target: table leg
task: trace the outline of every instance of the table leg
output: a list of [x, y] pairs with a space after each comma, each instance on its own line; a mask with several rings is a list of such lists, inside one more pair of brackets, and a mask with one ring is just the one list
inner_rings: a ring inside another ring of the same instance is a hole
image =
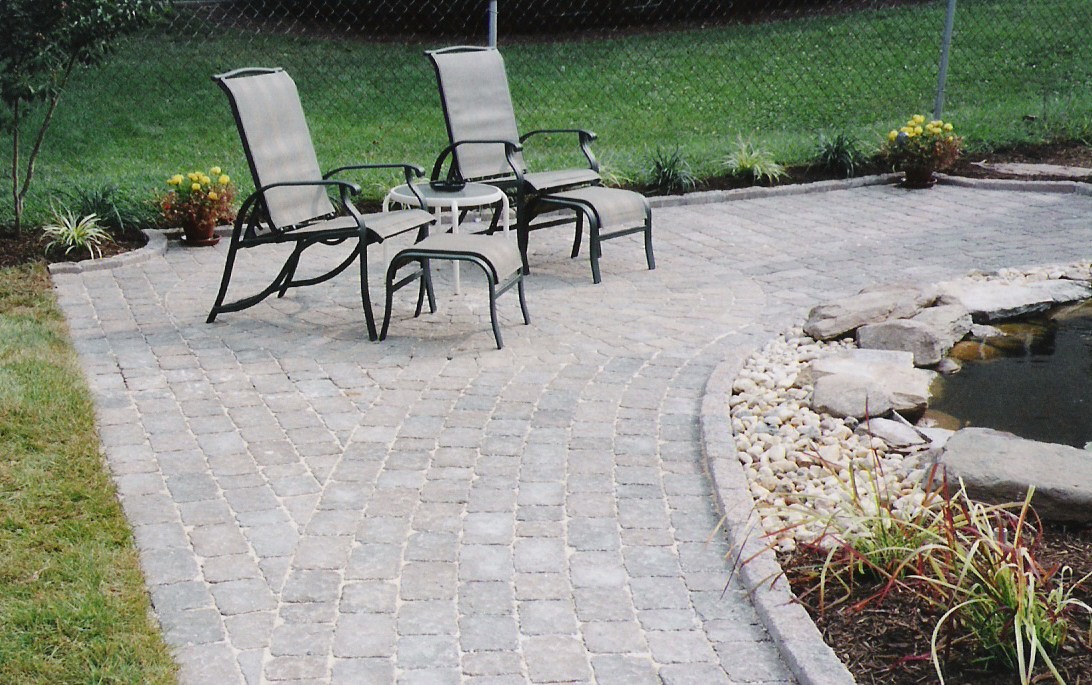
[[[458, 202], [453, 200], [451, 203], [452, 229], [452, 234], [458, 234], [460, 226]], [[454, 291], [457, 295], [461, 293], [460, 268], [460, 260], [452, 260], [454, 283]]]

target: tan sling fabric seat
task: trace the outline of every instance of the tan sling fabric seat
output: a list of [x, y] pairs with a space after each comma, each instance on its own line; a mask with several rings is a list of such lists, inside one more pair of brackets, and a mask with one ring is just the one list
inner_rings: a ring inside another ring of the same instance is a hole
[[[239, 311], [257, 304], [273, 293], [283, 297], [288, 289], [324, 282], [341, 273], [355, 262], [359, 263], [360, 293], [370, 340], [378, 338], [368, 287], [367, 246], [416, 230], [418, 239], [425, 237], [434, 217], [422, 209], [416, 208], [387, 213], [361, 214], [350, 199], [361, 191], [359, 186], [342, 178], [345, 173], [381, 169], [400, 169], [407, 184], [424, 174], [420, 168], [406, 164], [363, 164], [341, 167], [323, 174], [320, 169], [295, 83], [282, 69], [246, 68], [212, 77], [228, 96], [256, 190], [242, 204], [233, 228], [221, 285], [207, 320], [211, 324], [220, 313]], [[269, 285], [259, 293], [225, 303], [238, 250], [272, 243], [289, 243], [294, 249]], [[348, 241], [354, 246], [350, 254], [339, 265], [317, 276], [297, 278], [296, 272], [305, 249], [315, 245], [338, 245]]]
[[[601, 241], [629, 234], [636, 230], [601, 232], [600, 218], [614, 213], [615, 204], [636, 212], [640, 205], [631, 197], [637, 193], [602, 188], [597, 163], [590, 147], [596, 135], [584, 129], [542, 129], [519, 135], [503, 59], [497, 49], [461, 46], [426, 52], [436, 72], [450, 145], [439, 156], [432, 175], [434, 180], [476, 181], [497, 185], [514, 197], [517, 215], [517, 236], [524, 274], [529, 273], [527, 254], [530, 231], [551, 226], [576, 224], [573, 257], [578, 254], [583, 223], [596, 231], [591, 238], [594, 282], [599, 282], [598, 259]], [[525, 145], [534, 137], [547, 134], [575, 136], [587, 165], [583, 168], [531, 172], [524, 160]], [[645, 201], [644, 233], [647, 267], [654, 268], [651, 239], [651, 214]], [[584, 196], [550, 201], [556, 194], [585, 188], [596, 188], [598, 192]], [[561, 208], [577, 210], [574, 217], [542, 216]], [[442, 178], [444, 164], [449, 162], [446, 179]]]
[[503, 234], [485, 235], [443, 233], [430, 236], [398, 252], [391, 261], [386, 278], [386, 303], [380, 339], [385, 339], [390, 321], [394, 292], [409, 283], [410, 279], [395, 280], [397, 271], [404, 266], [413, 262], [420, 262], [425, 276], [419, 293], [415, 316], [419, 315], [422, 309], [424, 298], [428, 296], [431, 311], [436, 312], [435, 300], [432, 293], [429, 261], [434, 260], [454, 260], [472, 263], [480, 267], [485, 274], [488, 288], [491, 323], [498, 350], [504, 347], [496, 311], [496, 298], [516, 285], [525, 325], [530, 323], [526, 304], [521, 259], [517, 246]]

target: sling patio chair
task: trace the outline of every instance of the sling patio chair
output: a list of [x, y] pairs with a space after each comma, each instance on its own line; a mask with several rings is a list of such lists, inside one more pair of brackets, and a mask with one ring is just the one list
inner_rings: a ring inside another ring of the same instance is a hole
[[[648, 269], [656, 268], [652, 249], [651, 212], [647, 199], [635, 192], [602, 186], [598, 165], [590, 145], [596, 138], [593, 132], [576, 128], [534, 130], [519, 136], [502, 55], [494, 48], [458, 46], [425, 52], [436, 72], [450, 145], [439, 154], [432, 172], [433, 183], [485, 182], [502, 188], [515, 199], [517, 218], [517, 239], [525, 273], [529, 273], [527, 254], [530, 231], [575, 222], [576, 230], [571, 256], [575, 258], [579, 252], [584, 222], [588, 225], [593, 281], [600, 283], [601, 241], [635, 233], [643, 233]], [[531, 172], [524, 160], [524, 144], [536, 136], [574, 135], [588, 166], [579, 168]], [[574, 211], [574, 217], [557, 218], [557, 211]]]
[[[242, 68], [212, 77], [228, 96], [256, 190], [242, 204], [234, 224], [219, 292], [206, 321], [211, 324], [220, 313], [239, 311], [257, 304], [275, 292], [281, 298], [289, 288], [318, 284], [333, 278], [359, 260], [360, 293], [370, 340], [378, 339], [368, 286], [368, 246], [414, 230], [418, 241], [426, 238], [434, 217], [424, 209], [414, 208], [386, 212], [361, 214], [350, 199], [361, 191], [359, 186], [336, 176], [366, 170], [401, 169], [411, 190], [413, 178], [423, 176], [423, 170], [410, 164], [361, 164], [339, 167], [322, 175], [294, 80], [282, 69]], [[239, 249], [286, 243], [294, 246], [291, 253], [270, 284], [262, 292], [224, 303]], [[303, 252], [313, 245], [339, 245], [347, 241], [354, 246], [351, 253], [335, 267], [320, 275], [300, 278], [295, 275]], [[435, 311], [430, 275], [423, 262], [415, 274]]]

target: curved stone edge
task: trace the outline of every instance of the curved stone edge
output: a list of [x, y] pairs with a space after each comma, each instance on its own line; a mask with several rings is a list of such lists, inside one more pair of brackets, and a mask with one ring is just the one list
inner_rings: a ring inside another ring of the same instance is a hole
[[712, 482], [716, 504], [722, 515], [722, 524], [732, 551], [732, 558], [728, 560], [747, 591], [759, 616], [785, 663], [800, 685], [854, 685], [856, 680], [826, 642], [805, 609], [795, 600], [773, 551], [762, 542], [762, 533], [744, 470], [737, 457], [728, 414], [728, 403], [734, 379], [754, 349], [739, 348], [730, 351], [716, 367], [707, 381], [701, 402], [700, 421], [702, 455]]
[[[141, 231], [147, 239], [147, 243], [142, 247], [132, 251], [106, 258], [76, 262], [60, 262], [47, 264], [50, 275], [63, 274], [75, 274], [117, 268], [144, 262], [155, 256], [160, 256], [166, 253], [170, 246], [170, 242], [166, 236], [171, 230], [145, 229]], [[231, 234], [232, 225], [217, 226], [214, 233], [222, 238]]]
[[855, 188], [892, 183], [902, 178], [900, 174], [893, 173], [845, 179], [839, 179], [770, 187], [755, 186], [728, 190], [701, 191], [682, 195], [662, 196], [654, 196], [648, 198], [652, 208], [708, 204], [718, 202], [789, 196]]
[[1088, 195], [1092, 195], [1092, 183], [1073, 181], [1024, 180], [1020, 179], [977, 179], [936, 173], [941, 184], [987, 190], [1000, 190]]
[[168, 242], [164, 232], [157, 230], [141, 230], [147, 239], [147, 243], [142, 247], [116, 256], [78, 262], [60, 262], [47, 264], [50, 275], [65, 274], [75, 274], [116, 268], [146, 261], [152, 257], [165, 254]]

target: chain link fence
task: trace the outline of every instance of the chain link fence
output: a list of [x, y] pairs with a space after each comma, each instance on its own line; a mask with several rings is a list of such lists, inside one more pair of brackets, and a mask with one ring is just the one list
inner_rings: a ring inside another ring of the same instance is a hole
[[[787, 163], [810, 160], [820, 134], [848, 133], [867, 148], [913, 113], [930, 114], [934, 105], [947, 0], [497, 0], [496, 26], [522, 130], [579, 125], [598, 132], [597, 154], [618, 181], [637, 180], [654, 150], [679, 148], [699, 175], [713, 175], [738, 138], [747, 137]], [[177, 165], [222, 158], [227, 149], [239, 177], [244, 164], [225, 101], [207, 77], [242, 66], [281, 66], [297, 80], [322, 160], [406, 159], [427, 167], [446, 142], [435, 79], [422, 51], [457, 44], [486, 44], [489, 34], [489, 0], [177, 0], [163, 25], [120, 46], [108, 73], [72, 97], [89, 108], [108, 107], [109, 131], [70, 143], [77, 150], [109, 145], [109, 157], [130, 163], [133, 183], [166, 177]], [[970, 143], [993, 145], [1035, 137], [1092, 135], [1092, 9], [1088, 0], [958, 0], [944, 111]], [[104, 172], [108, 162], [86, 161], [87, 169], [66, 160], [54, 162], [56, 172]], [[81, 126], [80, 112], [59, 114], [58, 127]]]

